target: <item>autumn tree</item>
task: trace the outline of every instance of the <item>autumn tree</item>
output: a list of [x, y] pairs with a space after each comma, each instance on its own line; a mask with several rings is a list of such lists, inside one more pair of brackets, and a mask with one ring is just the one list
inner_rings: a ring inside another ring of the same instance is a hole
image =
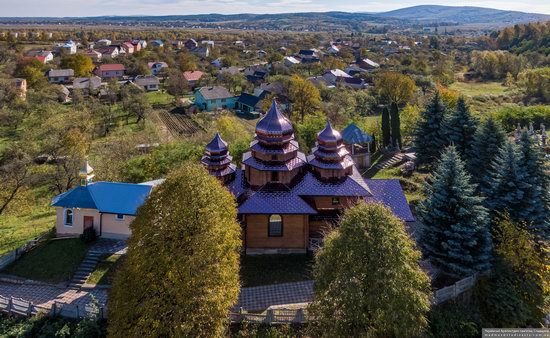
[[383, 72], [375, 79], [375, 87], [378, 91], [378, 93], [383, 100], [388, 103], [395, 103], [400, 106], [406, 104], [413, 96], [416, 90], [415, 82], [408, 76], [395, 72]]
[[227, 326], [229, 309], [236, 303], [239, 291], [239, 273], [240, 227], [237, 222], [236, 203], [230, 193], [202, 167], [196, 164], [185, 164], [168, 176], [165, 182], [154, 189], [130, 226], [133, 233], [128, 242], [128, 255], [116, 276], [109, 300], [109, 336], [114, 337], [222, 337]]
[[86, 56], [82, 54], [75, 54], [69, 55], [63, 57], [60, 64], [61, 68], [68, 69], [73, 69], [76, 77], [86, 77], [90, 75], [95, 67], [91, 58]]
[[29, 156], [20, 149], [14, 147], [5, 152], [2, 156], [6, 159], [0, 163], [0, 180], [2, 183], [0, 186], [0, 216], [6, 210], [8, 206], [26, 186], [28, 184], [31, 177], [29, 167], [31, 163]]
[[314, 268], [315, 286], [314, 284], [315, 298], [310, 308], [316, 320], [314, 324], [315, 336], [328, 337], [401, 337], [421, 336], [427, 325], [426, 314], [430, 307], [430, 279], [418, 264], [422, 254], [415, 249], [415, 244], [406, 233], [402, 221], [393, 215], [391, 211], [382, 205], [361, 203], [356, 206], [346, 210], [338, 228], [334, 230], [325, 237], [324, 245], [317, 254]]
[[165, 82], [165, 86], [168, 93], [175, 96], [181, 96], [188, 92], [190, 88], [189, 84], [181, 72], [173, 70], [169, 70], [168, 78]]
[[296, 75], [291, 78], [289, 90], [289, 97], [292, 103], [292, 107], [293, 111], [299, 114], [302, 122], [303, 122], [306, 115], [314, 112], [318, 107], [320, 103], [320, 95], [319, 91], [311, 82]]

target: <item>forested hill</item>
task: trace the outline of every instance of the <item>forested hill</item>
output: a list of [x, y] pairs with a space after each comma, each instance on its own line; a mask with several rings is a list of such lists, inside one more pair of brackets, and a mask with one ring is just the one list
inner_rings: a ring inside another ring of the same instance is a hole
[[500, 31], [496, 40], [498, 48], [512, 51], [518, 53], [533, 51], [541, 52], [547, 55], [550, 55], [550, 21], [539, 23], [519, 24], [512, 27], [506, 27]]
[[454, 22], [459, 24], [478, 23], [492, 24], [496, 23], [513, 25], [519, 23], [550, 20], [550, 15], [493, 9], [488, 8], [465, 6], [458, 7], [450, 6], [429, 5], [413, 6], [379, 14], [380, 16], [388, 18], [395, 18], [428, 23], [441, 22]]
[[458, 7], [425, 5], [400, 9], [382, 13], [317, 12], [273, 14], [233, 14], [229, 15], [215, 14], [152, 16], [107, 16], [95, 17], [35, 18], [0, 18], [0, 23], [17, 24], [103, 24], [134, 25], [147, 25], [171, 27], [191, 27], [274, 30], [321, 31], [350, 30], [364, 30], [387, 25], [397, 27], [406, 27], [441, 24], [448, 25], [474, 25], [479, 28], [495, 28], [524, 23], [550, 20], [550, 15], [528, 13], [473, 7]]

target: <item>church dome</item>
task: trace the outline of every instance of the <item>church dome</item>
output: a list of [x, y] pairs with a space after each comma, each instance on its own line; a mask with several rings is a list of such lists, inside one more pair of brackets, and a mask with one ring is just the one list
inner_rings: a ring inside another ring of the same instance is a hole
[[231, 163], [232, 159], [228, 152], [228, 145], [217, 132], [215, 137], [206, 145], [204, 155], [201, 159], [202, 164], [206, 167], [210, 174], [220, 178], [225, 181], [232, 179], [236, 170], [236, 166]]
[[284, 143], [293, 139], [294, 130], [291, 123], [278, 108], [274, 99], [271, 106], [271, 107], [263, 118], [256, 124], [256, 137], [259, 142], [266, 144], [277, 144]]

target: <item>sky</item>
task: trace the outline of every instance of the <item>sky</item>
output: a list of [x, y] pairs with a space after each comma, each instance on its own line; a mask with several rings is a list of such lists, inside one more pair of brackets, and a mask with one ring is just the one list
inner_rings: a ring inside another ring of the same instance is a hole
[[[379, 12], [423, 4], [430, 4], [412, 0], [314, 0], [0, 0], [0, 17], [29, 16], [46, 16], [55, 17], [78, 16], [129, 15], [177, 15], [219, 13], [225, 14], [246, 13], [272, 13], [337, 11], [360, 12]], [[435, 3], [439, 5], [462, 6], [475, 6], [538, 13], [550, 14], [550, 0], [531, 0], [523, 2], [514, 0], [481, 0], [467, 1], [439, 0]]]

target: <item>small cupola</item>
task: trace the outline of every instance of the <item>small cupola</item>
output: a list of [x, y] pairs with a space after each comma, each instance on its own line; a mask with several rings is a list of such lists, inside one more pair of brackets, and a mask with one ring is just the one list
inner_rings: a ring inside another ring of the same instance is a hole
[[323, 130], [317, 134], [317, 138], [316, 147], [312, 149], [312, 154], [307, 158], [314, 171], [322, 178], [331, 179], [340, 179], [352, 173], [353, 167], [353, 160], [350, 155], [343, 142], [341, 134], [332, 127], [331, 123], [327, 120], [327, 124]]
[[233, 157], [229, 155], [227, 143], [222, 139], [219, 133], [216, 133], [215, 137], [206, 145], [204, 154], [200, 161], [204, 165], [211, 175], [215, 176], [226, 182], [233, 178], [237, 167], [231, 163]]
[[90, 166], [88, 160], [86, 159], [83, 164], [79, 171], [79, 175], [80, 183], [81, 186], [86, 186], [91, 183], [93, 182], [93, 178], [95, 177], [94, 173], [94, 169]]

